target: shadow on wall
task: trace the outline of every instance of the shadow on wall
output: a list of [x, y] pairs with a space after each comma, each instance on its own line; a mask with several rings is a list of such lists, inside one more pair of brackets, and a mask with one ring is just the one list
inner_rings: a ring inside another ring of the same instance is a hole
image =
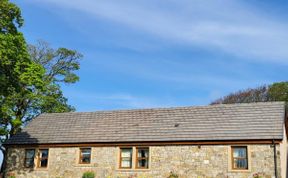
[[9, 145], [26, 145], [28, 146], [32, 144], [36, 144], [38, 143], [38, 139], [32, 137], [26, 132], [21, 132], [13, 136], [8, 140], [5, 143], [6, 147], [8, 147], [7, 153], [6, 166], [5, 173], [7, 176], [5, 177], [12, 176], [14, 175], [12, 174], [20, 174], [25, 176], [28, 173], [33, 171], [33, 168], [26, 168], [24, 167], [25, 153], [25, 149], [24, 149], [19, 146], [19, 149], [17, 149], [17, 147], [14, 149], [9, 149]]

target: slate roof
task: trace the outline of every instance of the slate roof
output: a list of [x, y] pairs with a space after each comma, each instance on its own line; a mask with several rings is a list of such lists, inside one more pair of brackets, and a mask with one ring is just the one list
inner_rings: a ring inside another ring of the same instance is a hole
[[87, 112], [56, 113], [48, 114], [43, 114], [35, 119], [24, 128], [22, 132], [12, 137], [5, 143], [6, 145], [21, 144], [40, 144], [63, 143], [92, 143], [107, 142], [111, 143], [118, 142], [135, 142], [158, 141], [202, 141], [235, 140], [268, 139], [283, 139], [283, 129], [285, 110], [285, 102], [269, 102], [267, 103], [235, 104], [226, 104], [207, 106], [165, 108], [126, 110]]

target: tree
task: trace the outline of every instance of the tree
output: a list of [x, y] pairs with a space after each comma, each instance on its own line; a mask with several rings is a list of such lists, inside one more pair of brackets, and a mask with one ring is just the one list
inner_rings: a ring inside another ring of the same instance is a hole
[[[0, 61], [0, 80], [1, 84], [0, 89], [0, 133], [1, 143], [9, 138], [9, 136], [14, 134], [18, 131], [22, 124], [22, 118], [25, 114], [27, 110], [25, 109], [28, 104], [28, 97], [21, 97], [24, 96], [28, 96], [33, 97], [33, 92], [37, 89], [42, 89], [43, 81], [41, 80], [44, 73], [44, 69], [35, 63], [31, 62], [26, 46], [25, 40], [22, 34], [18, 30], [23, 24], [23, 20], [21, 16], [21, 11], [15, 4], [11, 3], [7, 0], [0, 0]], [[5, 149], [1, 146], [0, 148], [3, 153], [5, 160]]]
[[79, 69], [80, 67], [79, 61], [82, 57], [82, 55], [76, 51], [75, 50], [71, 50], [64, 48], [59, 48], [56, 50], [50, 47], [48, 43], [42, 40], [39, 40], [36, 45], [28, 45], [28, 49], [32, 60], [38, 64], [39, 64], [45, 68], [46, 72], [46, 78], [49, 82], [58, 83], [64, 82], [65, 83], [73, 83], [78, 82], [79, 78], [74, 72], [74, 71]]
[[67, 99], [63, 95], [59, 84], [63, 83], [68, 84], [78, 82], [79, 78], [75, 73], [75, 71], [80, 69], [80, 65], [79, 61], [83, 56], [79, 53], [77, 51], [64, 48], [60, 48], [56, 49], [51, 48], [48, 43], [42, 40], [39, 40], [36, 45], [28, 45], [28, 50], [32, 60], [36, 63], [44, 67], [45, 71], [44, 80], [51, 85], [48, 86], [48, 92], [45, 96], [44, 102], [41, 106], [40, 113], [47, 112], [45, 113], [58, 112], [63, 112], [74, 111], [75, 109], [71, 106], [67, 104]]
[[270, 85], [265, 85], [252, 89], [241, 90], [237, 92], [233, 93], [230, 94], [214, 101], [210, 104], [221, 104], [242, 103], [260, 102], [279, 101], [283, 101], [288, 102], [288, 82], [277, 82], [279, 83], [274, 83]]
[[[40, 42], [34, 46], [26, 43], [22, 33], [17, 30], [23, 25], [23, 20], [21, 16], [21, 12], [19, 8], [8, 0], [0, 0], [0, 84], [0, 137], [1, 145], [0, 148], [5, 158], [5, 149], [2, 145], [7, 139], [18, 132], [32, 119], [44, 112], [63, 112], [74, 111], [74, 108], [67, 103], [67, 98], [64, 97], [60, 87], [60, 83], [75, 83], [80, 78], [73, 72], [79, 69], [79, 59], [83, 56], [76, 51], [63, 48], [55, 50], [49, 47], [48, 43]], [[3, 171], [5, 165], [2, 165], [1, 172]]]
[[278, 82], [280, 83], [275, 83], [270, 86], [269, 89], [269, 93], [270, 101], [283, 101], [288, 102], [288, 82]]

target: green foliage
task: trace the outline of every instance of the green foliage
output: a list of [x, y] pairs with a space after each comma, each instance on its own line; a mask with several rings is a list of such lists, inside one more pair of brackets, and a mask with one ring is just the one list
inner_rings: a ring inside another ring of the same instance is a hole
[[[23, 20], [21, 16], [21, 12], [19, 8], [8, 0], [0, 0], [0, 88], [0, 144], [1, 144], [11, 136], [20, 131], [25, 124], [40, 114], [46, 112], [63, 112], [74, 111], [75, 109], [67, 103], [67, 98], [64, 97], [60, 87], [60, 83], [74, 83], [80, 79], [74, 72], [80, 68], [79, 59], [83, 56], [76, 51], [64, 48], [60, 48], [56, 50], [52, 49], [48, 45], [40, 47], [40, 43], [35, 46], [32, 45], [28, 46], [22, 34], [17, 29], [23, 25]], [[6, 150], [0, 145], [0, 149], [4, 152]]]
[[8, 171], [7, 176], [9, 178], [16, 178], [15, 173], [9, 172]]
[[166, 178], [178, 178], [179, 176], [175, 173], [174, 172], [170, 172], [170, 175]]
[[212, 104], [224, 104], [237, 103], [241, 103], [260, 102], [265, 102], [269, 100], [268, 93], [268, 87], [266, 86], [262, 86], [252, 89], [248, 89], [237, 91], [239, 92], [232, 93], [219, 99], [218, 99], [211, 103]]
[[27, 109], [28, 103], [35, 94], [35, 90], [42, 90], [43, 86], [42, 78], [44, 77], [44, 69], [38, 64], [31, 61], [27, 49], [25, 40], [22, 33], [18, 32], [17, 27], [21, 26], [23, 22], [20, 9], [15, 5], [7, 0], [1, 0], [0, 5], [0, 71], [0, 79], [1, 83], [0, 90], [0, 110], [1, 142], [5, 141], [9, 136], [14, 134], [19, 130], [23, 123], [22, 117], [23, 118]]
[[269, 85], [262, 86], [252, 89], [248, 89], [239, 91], [228, 95], [216, 100], [210, 104], [220, 104], [241, 103], [262, 102], [279, 101], [283, 101], [288, 102], [288, 82], [280, 82]]
[[266, 177], [264, 173], [258, 172], [259, 173], [254, 173], [253, 176], [253, 178], [262, 178]]
[[270, 101], [286, 101], [287, 103], [288, 99], [288, 82], [281, 82], [279, 83], [275, 83], [270, 86], [269, 89], [268, 93], [270, 98]]
[[73, 83], [78, 82], [79, 78], [74, 72], [74, 71], [79, 70], [80, 66], [79, 61], [82, 57], [82, 55], [76, 51], [75, 50], [71, 50], [64, 48], [52, 49], [47, 42], [41, 40], [40, 39], [36, 45], [29, 45], [28, 48], [30, 54], [33, 61], [42, 66], [46, 69], [46, 80], [56, 83], [62, 82], [67, 83]]
[[17, 33], [17, 27], [21, 27], [23, 24], [23, 20], [21, 14], [21, 10], [14, 4], [9, 2], [9, 0], [1, 0], [0, 3], [0, 33]]
[[91, 171], [88, 171], [84, 173], [82, 177], [83, 178], [95, 178], [95, 173]]

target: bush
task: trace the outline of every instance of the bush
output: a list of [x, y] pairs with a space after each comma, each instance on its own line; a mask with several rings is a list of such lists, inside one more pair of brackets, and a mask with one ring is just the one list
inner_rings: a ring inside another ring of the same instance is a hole
[[15, 174], [11, 172], [10, 172], [7, 174], [8, 178], [16, 178]]
[[83, 178], [95, 178], [95, 173], [91, 171], [88, 171], [84, 173], [82, 177]]
[[253, 178], [264, 178], [265, 176], [265, 174], [263, 173], [258, 172], [260, 173], [255, 173], [253, 174]]
[[180, 177], [176, 174], [172, 172], [170, 172], [170, 175], [166, 178], [177, 178]]

